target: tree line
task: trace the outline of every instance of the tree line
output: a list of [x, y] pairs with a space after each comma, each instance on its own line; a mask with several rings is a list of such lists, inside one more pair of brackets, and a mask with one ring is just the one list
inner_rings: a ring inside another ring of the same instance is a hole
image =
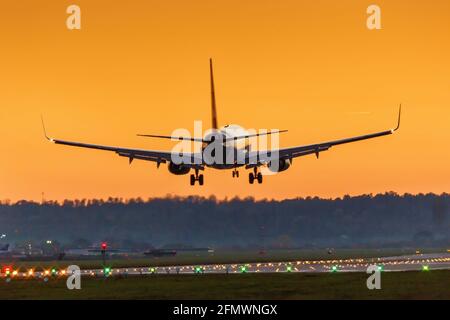
[[346, 196], [334, 199], [311, 197], [277, 201], [273, 200], [256, 200], [252, 198], [220, 200], [200, 197], [170, 197], [144, 200], [139, 198], [126, 200], [118, 198], [82, 200], [65, 200], [61, 202], [48, 201], [43, 203], [28, 201], [19, 201], [15, 203], [4, 202], [0, 203], [0, 233], [7, 235], [8, 241], [42, 241], [46, 239], [55, 239], [61, 243], [92, 242], [108, 239], [112, 242], [133, 244], [145, 243], [154, 246], [195, 246], [228, 247], [232, 246], [301, 247], [407, 246], [414, 245], [444, 246], [450, 244], [449, 220], [450, 196], [446, 194], [410, 194], [400, 195], [390, 192], [376, 195]]

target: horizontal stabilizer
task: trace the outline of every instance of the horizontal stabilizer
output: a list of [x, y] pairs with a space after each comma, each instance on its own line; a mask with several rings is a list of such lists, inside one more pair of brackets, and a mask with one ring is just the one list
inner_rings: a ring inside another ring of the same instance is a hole
[[235, 140], [246, 139], [254, 137], [262, 136], [266, 135], [277, 134], [286, 132], [289, 130], [275, 130], [277, 131], [272, 131], [261, 133], [246, 135], [234, 137], [227, 138], [223, 141], [231, 141]]
[[174, 140], [184, 140], [198, 142], [206, 142], [205, 140], [200, 138], [182, 137], [167, 136], [161, 135], [142, 134], [137, 134], [137, 136], [144, 137], [158, 138]]
[[[182, 140], [197, 142], [212, 142], [212, 140], [208, 140], [199, 138], [183, 137], [166, 136], [162, 135], [142, 134], [137, 134], [137, 136], [144, 137], [158, 138], [184, 141]], [[246, 139], [254, 137], [262, 136], [266, 135], [277, 134], [287, 132], [287, 130], [275, 130], [277, 131], [272, 131], [241, 136], [233, 137], [229, 137], [223, 136], [223, 142], [226, 142], [236, 140]]]

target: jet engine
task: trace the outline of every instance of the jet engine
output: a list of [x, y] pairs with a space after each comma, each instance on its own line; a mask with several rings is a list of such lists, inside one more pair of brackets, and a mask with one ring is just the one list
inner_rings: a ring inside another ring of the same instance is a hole
[[190, 169], [191, 168], [182, 164], [176, 164], [172, 162], [170, 162], [168, 166], [168, 168], [169, 172], [175, 175], [184, 175], [189, 173]]
[[280, 159], [279, 158], [278, 163], [272, 164], [272, 160], [270, 163], [269, 161], [268, 167], [270, 171], [275, 172], [281, 172], [286, 170], [291, 166], [292, 162], [292, 160], [290, 159]]

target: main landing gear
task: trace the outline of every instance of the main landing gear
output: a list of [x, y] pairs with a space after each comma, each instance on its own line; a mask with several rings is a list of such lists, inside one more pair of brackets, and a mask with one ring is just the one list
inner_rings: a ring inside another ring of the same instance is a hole
[[249, 173], [249, 183], [252, 184], [253, 184], [255, 179], [257, 180], [260, 185], [263, 181], [263, 177], [260, 171], [259, 173], [257, 167], [254, 167], [254, 172]]
[[195, 175], [193, 174], [190, 175], [190, 184], [191, 186], [195, 185], [195, 182], [198, 181], [199, 185], [201, 185], [202, 186], [204, 182], [204, 178], [203, 174], [200, 174], [199, 176], [199, 170], [197, 169], [195, 169]]
[[239, 176], [239, 170], [238, 172], [235, 168], [232, 172], [232, 177], [234, 178], [238, 178]]

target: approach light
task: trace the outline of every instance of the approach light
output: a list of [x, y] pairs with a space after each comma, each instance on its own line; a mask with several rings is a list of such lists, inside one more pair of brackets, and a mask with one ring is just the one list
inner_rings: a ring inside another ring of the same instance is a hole
[[17, 269], [16, 271], [15, 269], [12, 273], [13, 276], [16, 276], [18, 273]]
[[46, 275], [47, 275], [51, 272], [49, 270], [45, 270], [44, 273]]
[[101, 244], [101, 248], [102, 250], [106, 250], [107, 248], [107, 243], [106, 242], [102, 242]]
[[60, 274], [65, 275], [66, 274], [66, 270], [62, 269], [60, 272]]
[[29, 276], [33, 276], [34, 272], [34, 270], [33, 269], [29, 269], [28, 274]]

